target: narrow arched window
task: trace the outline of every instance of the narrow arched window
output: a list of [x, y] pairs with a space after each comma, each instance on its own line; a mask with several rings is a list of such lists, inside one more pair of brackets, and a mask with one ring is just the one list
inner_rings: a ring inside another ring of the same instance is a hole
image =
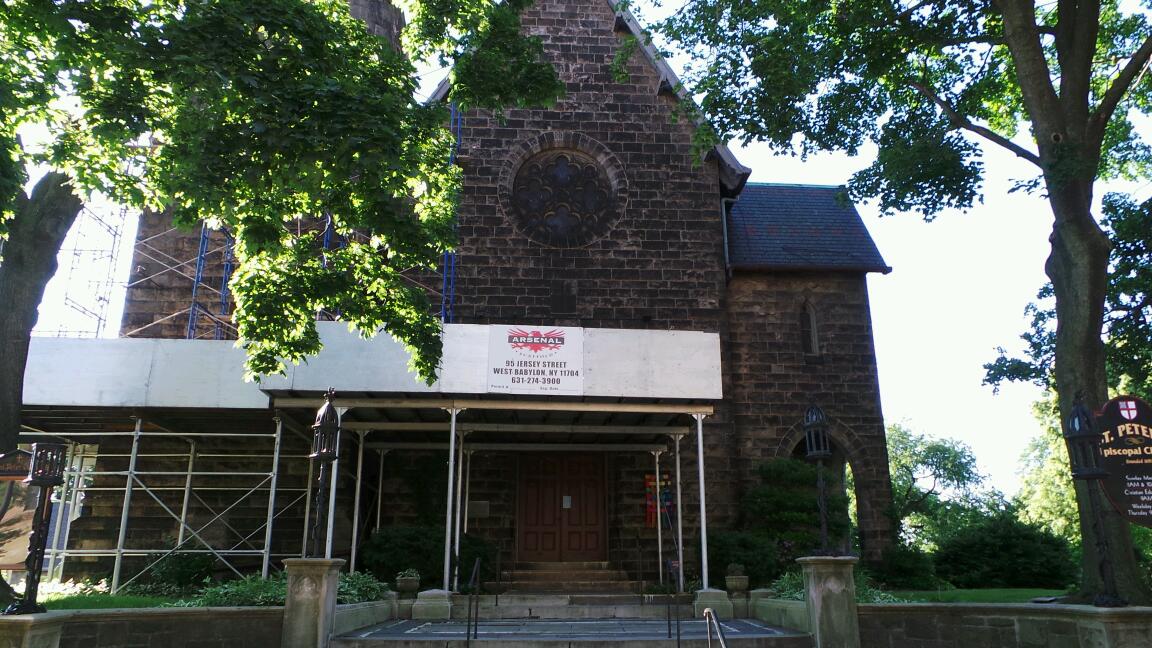
[[814, 306], [810, 302], [806, 300], [803, 305], [800, 315], [800, 329], [803, 352], [808, 355], [818, 355], [820, 351], [818, 340], [817, 320]]

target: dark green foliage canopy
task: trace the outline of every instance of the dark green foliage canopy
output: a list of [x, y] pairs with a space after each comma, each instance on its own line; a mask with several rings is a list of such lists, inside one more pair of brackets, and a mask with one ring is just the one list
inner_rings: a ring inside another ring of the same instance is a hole
[[1006, 511], [964, 529], [943, 544], [934, 555], [938, 575], [959, 588], [1006, 587], [1066, 588], [1076, 580], [1076, 565], [1067, 541], [1039, 528], [1020, 521], [1013, 511]]
[[[231, 287], [237, 302], [235, 318], [251, 374], [271, 373], [320, 350], [314, 322], [318, 310], [337, 314], [366, 336], [385, 329], [415, 352], [415, 367], [426, 381], [434, 378], [440, 351], [439, 329], [423, 290], [404, 278], [404, 272], [431, 268], [451, 244], [460, 171], [449, 163], [452, 141], [445, 104], [422, 105], [414, 96], [417, 81], [412, 61], [351, 16], [345, 0], [58, 0], [13, 0], [0, 5], [0, 234], [4, 235], [31, 163], [44, 163], [68, 173], [77, 192], [99, 191], [125, 203], [168, 212], [185, 226], [203, 219], [235, 236], [238, 265]], [[465, 106], [500, 107], [553, 101], [562, 90], [537, 41], [519, 36], [519, 10], [525, 3], [482, 0], [411, 2], [416, 11], [408, 35], [409, 53], [460, 65], [449, 98]], [[339, 249], [321, 250], [318, 239], [327, 225], [350, 241]], [[39, 124], [47, 134], [20, 141], [20, 129]]]
[[[1152, 400], [1152, 199], [1139, 204], [1124, 195], [1112, 193], [1105, 196], [1103, 203], [1103, 224], [1110, 233], [1112, 241], [1106, 297], [1104, 331], [1109, 384], [1111, 389]], [[999, 349], [1000, 357], [985, 366], [985, 383], [998, 386], [1005, 381], [1027, 381], [1052, 389], [1056, 318], [1052, 302], [1052, 285], [1045, 285], [1037, 294], [1037, 301], [1028, 305], [1025, 312], [1031, 318], [1031, 329], [1020, 336], [1025, 341], [1024, 356], [1009, 356], [1003, 348]]]
[[[709, 538], [710, 579], [722, 583], [728, 563], [743, 564], [752, 586], [765, 585], [795, 564], [793, 560], [820, 548], [816, 466], [796, 459], [775, 459], [764, 464], [757, 469], [761, 481], [749, 489], [740, 504], [740, 524], [737, 530], [712, 533]], [[848, 498], [844, 492], [843, 476], [826, 469], [828, 528], [831, 548], [841, 547], [849, 531]]]
[[[1038, 37], [1025, 43], [1008, 38], [1004, 14], [1030, 10], [1031, 3], [970, 0], [864, 0], [849, 2], [777, 0], [699, 0], [688, 3], [656, 28], [665, 38], [694, 56], [687, 79], [721, 135], [766, 142], [776, 150], [789, 152], [842, 151], [856, 155], [867, 142], [877, 146], [876, 160], [852, 179], [851, 187], [857, 197], [879, 198], [883, 211], [918, 211], [928, 217], [947, 207], [969, 207], [980, 198], [982, 175], [980, 140], [1000, 146], [1041, 168], [1041, 152], [1029, 146], [1020, 125], [1035, 120], [1021, 84], [1048, 83], [1050, 78], [1021, 78], [1022, 74], [1050, 74], [1062, 99], [1097, 103], [1099, 151], [1079, 151], [1068, 144], [1057, 162], [1070, 174], [1086, 163], [1100, 177], [1135, 177], [1146, 173], [1152, 156], [1132, 124], [1129, 111], [1148, 113], [1152, 76], [1133, 78], [1146, 59], [1152, 27], [1144, 14], [1121, 11], [1119, 2], [1055, 3], [1034, 9]], [[1022, 69], [1020, 48], [1035, 47], [1050, 70]], [[1085, 56], [1083, 39], [1096, 37]], [[1131, 56], [1135, 70], [1125, 68]], [[1099, 7], [1095, 19], [1089, 5]]]

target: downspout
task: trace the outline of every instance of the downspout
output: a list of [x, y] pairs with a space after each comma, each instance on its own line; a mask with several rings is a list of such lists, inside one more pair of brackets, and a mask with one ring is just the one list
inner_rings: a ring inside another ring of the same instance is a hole
[[723, 238], [724, 263], [726, 279], [730, 280], [732, 275], [732, 271], [729, 250], [729, 239], [727, 223], [727, 216], [729, 212], [729, 207], [737, 201], [733, 198], [720, 198], [720, 211], [722, 226]]

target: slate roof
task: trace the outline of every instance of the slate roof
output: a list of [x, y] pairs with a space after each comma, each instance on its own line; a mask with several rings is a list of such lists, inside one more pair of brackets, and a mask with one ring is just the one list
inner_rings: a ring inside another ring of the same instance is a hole
[[884, 261], [858, 213], [841, 187], [825, 186], [748, 183], [729, 211], [727, 226], [729, 264], [735, 269], [762, 270], [816, 270], [874, 272], [888, 273], [892, 270]]

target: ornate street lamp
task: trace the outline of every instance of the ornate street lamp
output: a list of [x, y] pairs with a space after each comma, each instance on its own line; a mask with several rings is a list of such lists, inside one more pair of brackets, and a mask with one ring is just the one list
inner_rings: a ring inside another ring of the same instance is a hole
[[820, 542], [819, 555], [826, 555], [831, 554], [828, 544], [828, 532], [826, 490], [824, 475], [824, 460], [832, 456], [828, 434], [828, 427], [826, 415], [820, 407], [812, 404], [804, 414], [803, 424], [806, 446], [806, 459], [816, 462], [817, 473], [818, 502], [820, 525]]
[[1098, 567], [1102, 590], [1096, 594], [1093, 604], [1098, 607], [1124, 607], [1128, 603], [1118, 595], [1104, 529], [1103, 516], [1097, 491], [1101, 480], [1109, 475], [1100, 465], [1100, 436], [1094, 416], [1084, 404], [1078, 394], [1065, 425], [1063, 433], [1069, 453], [1071, 471], [1073, 479], [1082, 481], [1087, 492], [1092, 513], [1092, 521]]
[[3, 613], [7, 615], [46, 612], [45, 608], [37, 602], [39, 585], [41, 579], [49, 530], [51, 498], [52, 489], [64, 483], [63, 476], [66, 466], [66, 446], [59, 444], [47, 444], [39, 443], [33, 445], [29, 474], [24, 483], [39, 488], [38, 500], [32, 523], [28, 553], [25, 563], [27, 572], [25, 593], [23, 598], [12, 603]]
[[332, 402], [335, 397], [335, 389], [331, 387], [325, 395], [325, 403], [318, 409], [312, 430], [314, 434], [312, 451], [308, 458], [319, 464], [315, 510], [310, 542], [311, 550], [309, 557], [321, 557], [323, 553], [319, 541], [321, 525], [326, 521], [328, 483], [330, 479], [328, 473], [330, 465], [337, 459], [340, 428], [340, 416]]

